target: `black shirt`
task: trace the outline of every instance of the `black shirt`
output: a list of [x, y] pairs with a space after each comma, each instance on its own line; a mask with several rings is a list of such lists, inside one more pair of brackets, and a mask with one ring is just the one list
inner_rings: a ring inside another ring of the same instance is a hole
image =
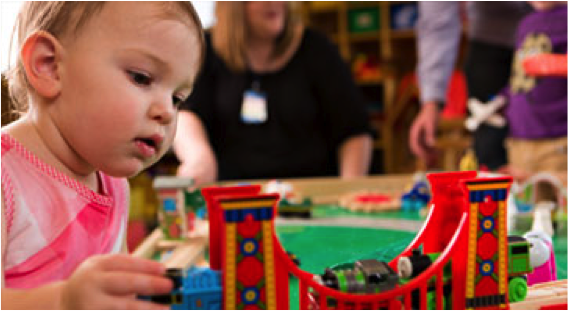
[[[338, 147], [343, 141], [351, 136], [370, 132], [366, 105], [362, 96], [353, 81], [349, 69], [340, 56], [336, 47], [323, 35], [312, 30], [306, 29], [298, 50], [283, 68], [275, 72], [259, 74], [249, 71], [237, 73], [230, 70], [212, 48], [210, 35], [206, 34], [207, 51], [204, 66], [191, 95], [181, 108], [192, 111], [198, 115], [204, 124], [217, 159], [220, 180], [235, 179], [276, 178], [338, 175]], [[247, 124], [241, 120], [241, 109], [244, 91], [250, 90], [255, 80], [266, 97], [267, 121], [260, 124]]]

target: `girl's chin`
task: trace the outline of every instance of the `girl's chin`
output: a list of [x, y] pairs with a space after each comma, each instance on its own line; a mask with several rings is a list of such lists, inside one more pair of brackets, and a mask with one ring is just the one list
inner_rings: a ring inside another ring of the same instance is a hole
[[129, 178], [135, 176], [145, 169], [151, 165], [151, 163], [149, 164], [139, 162], [135, 164], [131, 163], [118, 167], [115, 166], [107, 168], [106, 170], [102, 170], [104, 173], [113, 177], [122, 178]]

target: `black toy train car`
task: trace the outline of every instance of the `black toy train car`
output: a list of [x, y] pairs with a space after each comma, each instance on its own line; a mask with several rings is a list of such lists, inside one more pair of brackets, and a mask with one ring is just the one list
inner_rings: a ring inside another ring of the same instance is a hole
[[347, 293], [355, 293], [366, 294], [383, 292], [394, 288], [398, 283], [399, 277], [393, 269], [389, 267], [387, 263], [373, 259], [367, 260], [360, 260], [351, 265], [344, 265], [333, 269], [327, 268], [324, 274], [317, 276], [317, 280], [322, 284], [328, 287]]

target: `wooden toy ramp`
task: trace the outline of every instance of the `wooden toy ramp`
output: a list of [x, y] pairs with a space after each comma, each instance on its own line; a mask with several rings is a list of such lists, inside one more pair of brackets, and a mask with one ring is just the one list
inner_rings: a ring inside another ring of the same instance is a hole
[[[224, 309], [247, 309], [250, 305], [271, 309], [289, 309], [288, 275], [292, 274], [299, 279], [300, 309], [382, 309], [413, 309], [413, 291], [419, 292], [419, 309], [427, 309], [428, 290], [435, 292], [435, 309], [443, 309], [444, 267], [449, 266], [452, 272], [452, 309], [459, 309], [486, 307], [497, 308], [508, 308], [506, 297], [507, 290], [503, 283], [503, 274], [506, 282], [506, 248], [496, 247], [506, 241], [506, 197], [511, 178], [475, 179], [476, 172], [430, 174], [429, 178], [432, 187], [433, 197], [431, 210], [423, 228], [408, 248], [388, 264], [396, 271], [399, 256], [408, 256], [414, 250], [420, 248], [426, 253], [438, 252], [442, 253], [433, 264], [418, 276], [405, 284], [383, 293], [363, 295], [340, 292], [316, 282], [313, 274], [300, 269], [292, 262], [275, 235], [273, 221], [278, 195], [260, 194], [260, 186], [204, 188], [202, 192], [207, 203], [210, 220], [210, 263], [212, 269], [224, 271]], [[484, 243], [495, 246], [483, 252], [491, 258], [492, 273], [484, 277], [477, 274], [476, 251]], [[477, 240], [479, 225], [491, 225], [493, 240], [489, 243]], [[491, 222], [478, 223], [478, 219], [489, 219], [479, 212], [498, 216]]]

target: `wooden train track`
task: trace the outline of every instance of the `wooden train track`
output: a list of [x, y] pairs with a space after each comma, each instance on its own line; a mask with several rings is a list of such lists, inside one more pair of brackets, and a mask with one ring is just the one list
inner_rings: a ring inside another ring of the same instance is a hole
[[565, 310], [568, 299], [568, 280], [564, 279], [551, 282], [537, 284], [533, 286], [529, 287], [527, 296], [525, 300], [520, 302], [510, 304], [510, 309], [519, 310], [526, 310], [553, 309], [557, 309], [563, 306]]
[[178, 241], [165, 240], [164, 235], [160, 228], [155, 229], [132, 254], [133, 256], [143, 258], [151, 259], [158, 252], [162, 254], [162, 261], [166, 268], [187, 268], [193, 265], [200, 265], [204, 260], [205, 251], [208, 244], [208, 224], [205, 220], [197, 223], [194, 231], [186, 239]]
[[371, 213], [385, 211], [400, 210], [401, 206], [401, 199], [400, 201], [401, 194], [387, 195], [380, 192], [370, 191], [359, 191], [343, 195], [339, 200], [339, 205], [354, 212], [360, 212]]
[[[383, 175], [371, 176], [348, 179], [343, 179], [335, 177], [315, 178], [281, 179], [282, 182], [287, 182], [293, 185], [294, 192], [298, 193], [301, 197], [307, 197], [311, 198], [314, 204], [337, 204], [342, 196], [365, 189], [369, 191], [392, 195], [399, 194], [409, 185], [413, 183], [413, 175], [409, 174], [401, 174], [399, 175]], [[269, 180], [243, 180], [238, 183], [260, 184], [265, 185]], [[235, 185], [235, 182], [222, 182], [214, 185]]]

